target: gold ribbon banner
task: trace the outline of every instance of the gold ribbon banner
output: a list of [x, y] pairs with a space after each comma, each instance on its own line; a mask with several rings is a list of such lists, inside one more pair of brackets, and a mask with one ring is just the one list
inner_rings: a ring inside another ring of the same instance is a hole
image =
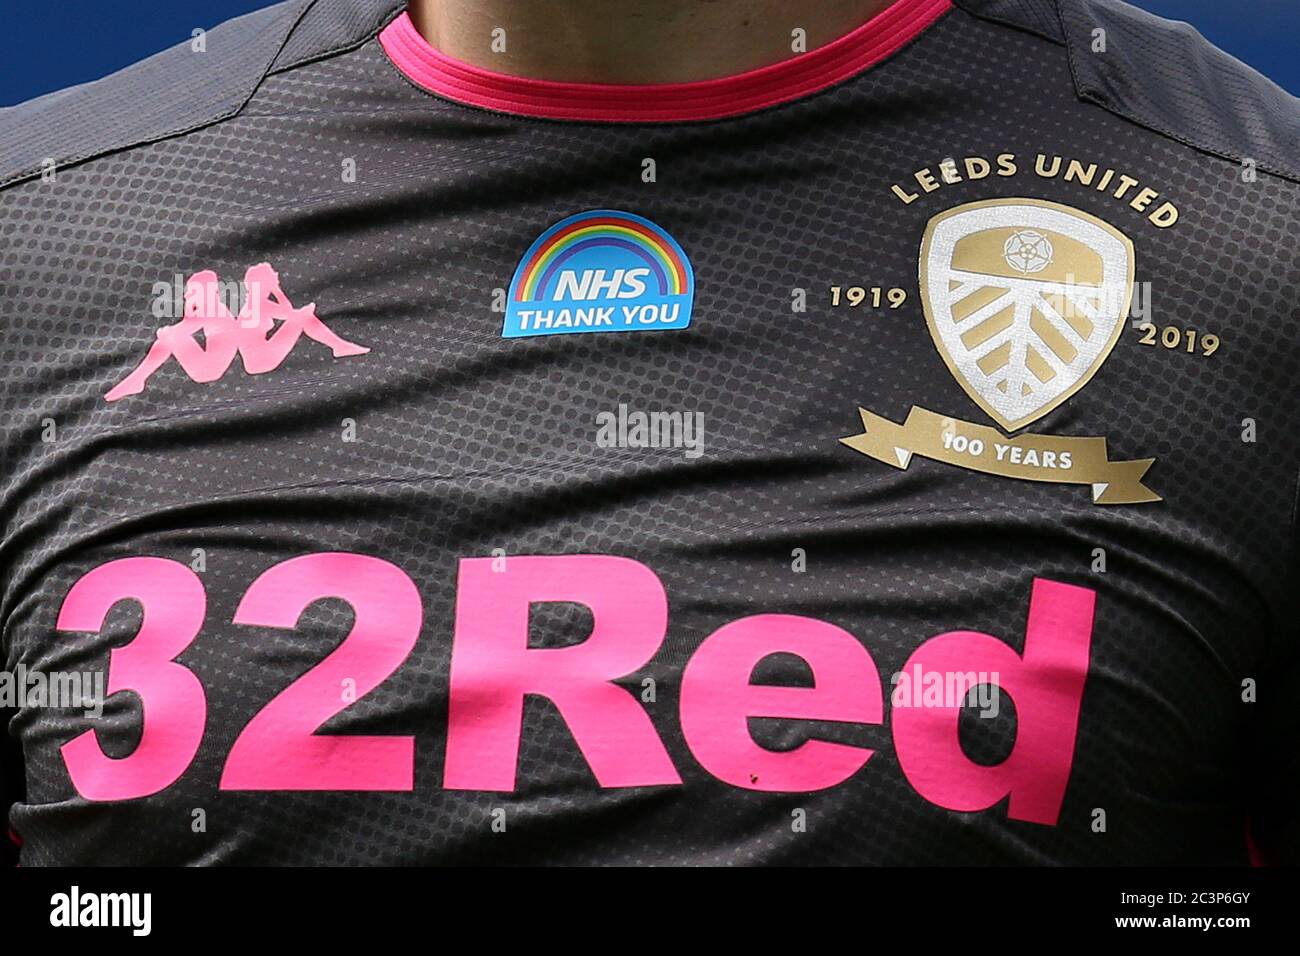
[[940, 415], [914, 405], [901, 425], [859, 407], [864, 432], [839, 440], [845, 445], [880, 462], [899, 469], [907, 469], [914, 454], [977, 472], [1024, 480], [1091, 486], [1093, 501], [1097, 505], [1131, 504], [1160, 501], [1161, 497], [1143, 485], [1141, 480], [1155, 459], [1148, 458], [1129, 461], [1109, 461], [1104, 437], [1081, 437], [1034, 435], [1008, 438], [994, 428]]

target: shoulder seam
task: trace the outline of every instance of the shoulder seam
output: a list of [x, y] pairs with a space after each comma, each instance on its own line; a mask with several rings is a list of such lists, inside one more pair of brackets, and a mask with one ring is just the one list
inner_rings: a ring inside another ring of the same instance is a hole
[[[277, 57], [283, 50], [309, 10], [314, 6], [317, 0], [308, 0], [298, 12], [292, 24], [285, 33], [276, 51], [242, 100], [233, 107], [223, 112], [195, 123], [147, 136], [129, 144], [100, 150], [73, 154], [67, 158], [56, 160], [55, 169], [64, 169], [107, 156], [115, 155], [165, 140], [182, 136], [226, 121], [239, 115], [253, 98], [271, 73]], [[40, 166], [19, 171], [0, 181], [0, 191], [33, 178], [41, 173]]]
[[[356, 39], [352, 39], [321, 52], [308, 55], [281, 65], [275, 65], [275, 59], [272, 60], [272, 67], [267, 71], [262, 80], [308, 65], [356, 50], [370, 42], [393, 20], [400, 16], [405, 7], [398, 7], [380, 25], [378, 30]], [[286, 45], [293, 32], [292, 29], [286, 37]], [[258, 88], [262, 85], [259, 81]]]
[[[1223, 148], [1217, 148], [1177, 133], [1154, 122], [1138, 118], [1129, 112], [1109, 104], [1095, 91], [1088, 88], [1080, 78], [1073, 46], [1070, 42], [1058, 1], [1055, 5], [1061, 23], [1069, 67], [1077, 98], [1141, 127], [1210, 156], [1240, 164], [1245, 160], [1245, 156]], [[1300, 183], [1300, 178], [1265, 163], [1257, 163], [1257, 169], [1289, 182]]]
[[[1099, 108], [1112, 115], [1194, 150], [1221, 160], [1239, 164], [1247, 158], [1244, 153], [1223, 147], [1217, 147], [1167, 128], [1155, 121], [1139, 117], [1130, 111], [1109, 102], [1099, 93], [1083, 82], [1077, 61], [1076, 51], [1063, 17], [1059, 0], [1052, 0], [1052, 6], [1061, 34], [1059, 38], [1048, 36], [1039, 31], [1001, 16], [970, 8], [965, 0], [954, 0], [954, 4], [968, 14], [979, 19], [1036, 36], [1065, 48], [1067, 61], [1075, 96], [1078, 101]], [[1287, 182], [1300, 184], [1300, 174], [1289, 172], [1270, 163], [1256, 160], [1256, 169]]]
[[[975, 10], [967, 6], [964, 0], [953, 0], [954, 5], [965, 13], [978, 19], [1035, 36], [1059, 46], [1067, 46], [1064, 40], [1064, 29], [1062, 25], [1060, 37], [1047, 35], [1022, 23], [1018, 23], [1006, 17]], [[1058, 22], [1060, 21], [1059, 8], [1053, 4]]]
[[[1127, 111], [1107, 103], [1099, 94], [1081, 85], [1076, 71], [1072, 52], [1067, 43], [1067, 53], [1078, 99], [1143, 128], [1202, 153], [1225, 161], [1240, 164], [1248, 158], [1242, 153], [1224, 148], [1212, 146], [1166, 128], [1152, 121], [1139, 118]], [[1254, 160], [1257, 170], [1288, 182], [1300, 184], [1300, 175], [1289, 173], [1266, 162]]]

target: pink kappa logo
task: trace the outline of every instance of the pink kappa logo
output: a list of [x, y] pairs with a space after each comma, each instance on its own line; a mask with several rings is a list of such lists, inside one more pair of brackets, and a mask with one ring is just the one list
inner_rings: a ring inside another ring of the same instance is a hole
[[366, 354], [371, 349], [340, 338], [317, 316], [315, 302], [296, 309], [281, 287], [278, 273], [266, 262], [247, 268], [244, 279], [246, 294], [238, 315], [233, 316], [221, 298], [221, 284], [216, 273], [207, 269], [188, 277], [184, 294], [184, 317], [179, 322], [158, 329], [156, 339], [141, 364], [104, 396], [109, 403], [143, 391], [149, 378], [173, 357], [194, 382], [212, 382], [222, 377], [239, 356], [248, 375], [267, 373], [279, 367], [303, 335], [329, 348], [336, 358]]

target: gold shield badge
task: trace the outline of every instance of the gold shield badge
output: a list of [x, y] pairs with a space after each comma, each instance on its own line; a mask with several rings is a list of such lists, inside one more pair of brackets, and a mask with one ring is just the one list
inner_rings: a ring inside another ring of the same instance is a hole
[[1131, 304], [1134, 273], [1134, 245], [1125, 235], [1101, 219], [1063, 204], [1017, 197], [973, 202], [942, 212], [928, 222], [921, 246], [919, 272], [923, 308], [933, 341], [952, 374], [978, 406], [1008, 433], [1018, 430], [1062, 404], [1092, 379], [1118, 341]]

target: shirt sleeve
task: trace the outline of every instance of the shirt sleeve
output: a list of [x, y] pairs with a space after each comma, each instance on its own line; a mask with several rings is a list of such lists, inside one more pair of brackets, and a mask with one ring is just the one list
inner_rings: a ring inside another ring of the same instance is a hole
[[9, 812], [14, 803], [22, 799], [24, 790], [24, 776], [21, 759], [21, 750], [17, 741], [9, 735], [9, 723], [14, 714], [12, 710], [0, 708], [0, 808], [3, 812], [3, 817], [0, 821], [0, 868], [17, 865], [20, 841], [9, 820]]
[[[1264, 865], [1300, 865], [1300, 557], [1294, 557], [1289, 569], [1291, 577], [1289, 602], [1279, 629], [1281, 639], [1274, 660], [1264, 662], [1255, 676], [1257, 697], [1254, 732], [1254, 746], [1250, 749], [1248, 831], [1252, 861]], [[1300, 545], [1300, 535], [1292, 536]]]

